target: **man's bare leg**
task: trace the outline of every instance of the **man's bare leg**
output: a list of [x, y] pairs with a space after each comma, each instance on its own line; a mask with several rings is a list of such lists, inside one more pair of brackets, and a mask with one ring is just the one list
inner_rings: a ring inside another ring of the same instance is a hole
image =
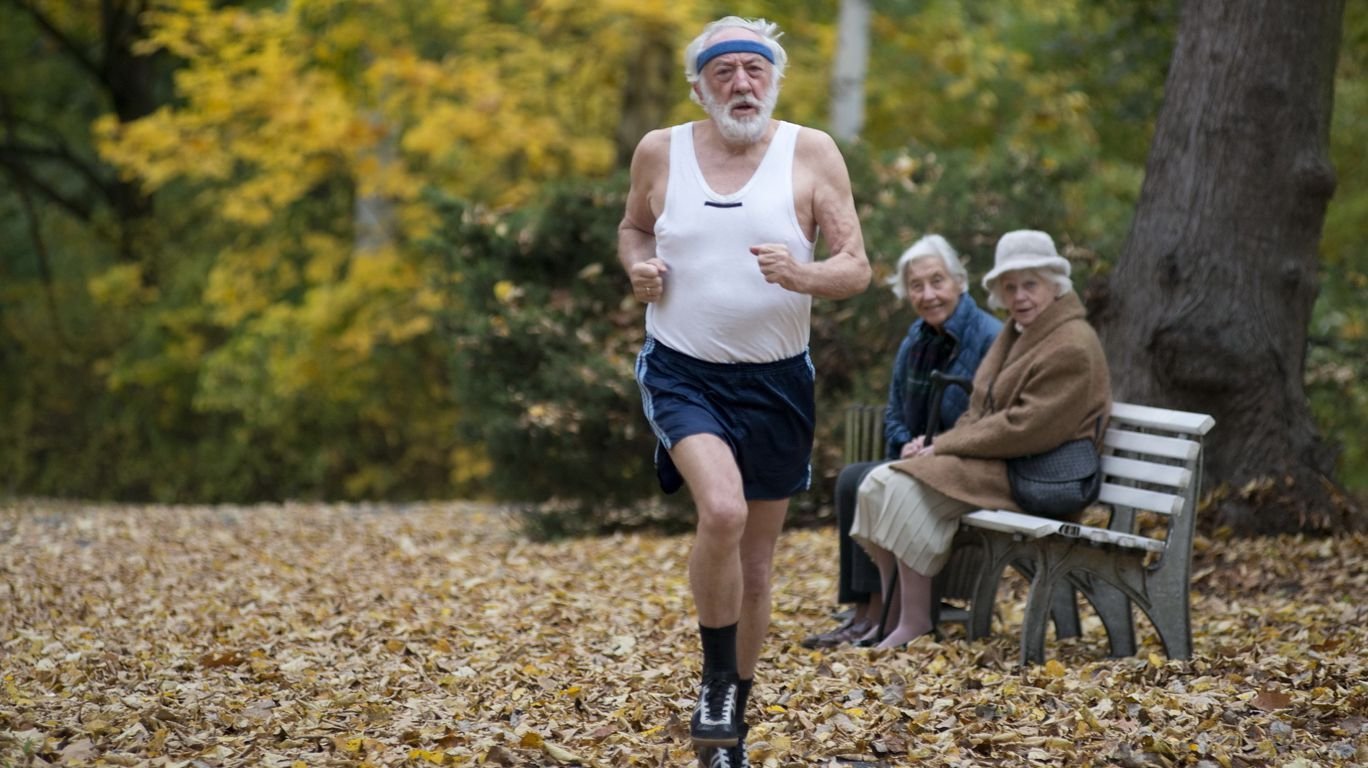
[[690, 554], [689, 577], [699, 623], [703, 652], [703, 675], [699, 701], [690, 722], [691, 737], [696, 747], [733, 747], [740, 741], [742, 698], [738, 657], [738, 639], [742, 620], [743, 584], [741, 546], [749, 512], [744, 497], [740, 473], [729, 447], [717, 436], [699, 433], [680, 440], [671, 450], [671, 458], [690, 489], [697, 511], [696, 537]]
[[738, 645], [738, 668], [742, 679], [749, 680], [753, 678], [770, 623], [773, 558], [789, 503], [787, 499], [750, 502], [747, 520], [740, 547], [743, 578], [743, 590]]
[[739, 472], [730, 449], [720, 438], [710, 434], [697, 434], [680, 440], [671, 451], [671, 457], [687, 484], [694, 500], [697, 514], [696, 534], [689, 560], [689, 578], [699, 622], [702, 626], [719, 627], [736, 623], [740, 620], [743, 587], [740, 551], [748, 513]]

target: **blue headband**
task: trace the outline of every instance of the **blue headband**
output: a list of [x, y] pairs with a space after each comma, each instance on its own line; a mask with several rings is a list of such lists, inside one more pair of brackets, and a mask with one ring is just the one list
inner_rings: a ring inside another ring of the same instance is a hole
[[700, 73], [706, 64], [716, 57], [730, 53], [753, 53], [761, 55], [768, 60], [771, 64], [775, 63], [774, 52], [766, 45], [758, 41], [745, 39], [737, 39], [720, 42], [709, 47], [699, 54], [697, 58], [695, 71]]

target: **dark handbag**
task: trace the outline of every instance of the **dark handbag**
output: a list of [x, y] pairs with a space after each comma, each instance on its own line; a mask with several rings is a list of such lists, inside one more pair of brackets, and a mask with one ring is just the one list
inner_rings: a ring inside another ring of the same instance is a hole
[[[1012, 498], [1026, 514], [1054, 519], [1074, 519], [1099, 497], [1102, 476], [1099, 453], [1093, 440], [1085, 438], [1069, 441], [1048, 452], [1006, 460], [1006, 465]], [[1099, 432], [1102, 424], [1099, 417]]]

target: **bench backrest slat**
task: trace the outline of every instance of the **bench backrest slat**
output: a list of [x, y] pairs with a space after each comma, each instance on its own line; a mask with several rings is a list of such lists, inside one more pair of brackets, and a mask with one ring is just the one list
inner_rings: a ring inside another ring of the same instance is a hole
[[1181, 491], [1187, 488], [1191, 482], [1194, 473], [1183, 467], [1108, 455], [1104, 455], [1101, 460], [1104, 476], [1163, 486]]
[[1108, 427], [1103, 442], [1105, 448], [1162, 457], [1187, 462], [1194, 460], [1200, 452], [1200, 443], [1185, 439], [1127, 431], [1114, 427]]
[[1172, 516], [1182, 513], [1185, 500], [1183, 496], [1148, 490], [1104, 482], [1101, 487], [1099, 501], [1104, 503], [1123, 506]]
[[1141, 427], [1158, 429], [1197, 436], [1203, 436], [1214, 427], [1215, 421], [1210, 415], [1165, 409], [1128, 403], [1114, 402], [1111, 414], [1112, 420], [1118, 420]]

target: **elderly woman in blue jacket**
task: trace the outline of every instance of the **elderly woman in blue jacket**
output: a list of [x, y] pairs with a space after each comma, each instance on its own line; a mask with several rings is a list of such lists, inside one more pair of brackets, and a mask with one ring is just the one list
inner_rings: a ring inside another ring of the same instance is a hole
[[[889, 283], [897, 299], [907, 301], [917, 316], [900, 345], [895, 358], [884, 417], [885, 462], [912, 456], [925, 440], [931, 408], [931, 373], [935, 371], [972, 380], [981, 360], [1003, 326], [998, 319], [978, 306], [969, 294], [969, 275], [953, 247], [939, 234], [922, 237], [901, 255]], [[855, 512], [858, 487], [868, 472], [883, 461], [849, 464], [839, 474], [834, 495], [838, 518], [840, 560], [838, 602], [856, 606], [850, 618], [833, 630], [806, 638], [802, 643], [808, 647], [829, 647], [850, 642], [876, 642], [883, 602], [879, 571], [865, 551], [850, 539], [849, 532]], [[939, 429], [948, 429], [969, 406], [968, 394], [957, 387], [948, 387], [941, 396]]]

